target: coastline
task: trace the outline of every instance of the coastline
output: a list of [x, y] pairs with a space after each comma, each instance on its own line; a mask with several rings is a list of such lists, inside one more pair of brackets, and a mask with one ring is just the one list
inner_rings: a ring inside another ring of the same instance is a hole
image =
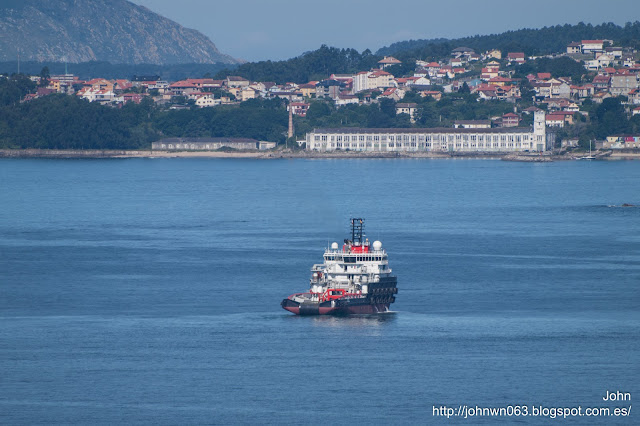
[[60, 150], [38, 149], [0, 149], [0, 158], [122, 158], [249, 158], [253, 159], [310, 158], [320, 158], [324, 159], [331, 158], [451, 158], [459, 157], [472, 158], [486, 158], [499, 159], [506, 155], [499, 153], [474, 153], [469, 155], [457, 153], [456, 154], [429, 152], [367, 152], [345, 151], [322, 152], [301, 150], [239, 151], [172, 151], [150, 150]]
[[[479, 153], [417, 152], [369, 152], [341, 151], [325, 152], [298, 150], [253, 151], [170, 151], [148, 150], [61, 150], [39, 149], [0, 149], [0, 158], [42, 158], [75, 159], [88, 158], [93, 159], [116, 158], [189, 158], [280, 159], [294, 159], [298, 158], [309, 159], [382, 158], [418, 158], [441, 159], [451, 158], [482, 159], [489, 159], [522, 162], [544, 162], [577, 160], [580, 156], [564, 154], [549, 154], [543, 155], [531, 153]], [[640, 150], [636, 152], [623, 152], [607, 151], [596, 154], [598, 160], [640, 160]]]

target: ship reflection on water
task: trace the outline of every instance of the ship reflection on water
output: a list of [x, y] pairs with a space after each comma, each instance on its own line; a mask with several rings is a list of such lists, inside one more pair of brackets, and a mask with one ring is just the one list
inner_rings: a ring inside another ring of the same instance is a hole
[[[339, 316], [318, 316], [308, 317], [314, 326], [325, 327], [339, 328], [343, 329], [348, 328], [358, 328], [365, 329], [384, 326], [394, 322], [396, 318], [396, 312], [392, 311], [388, 311], [388, 312], [376, 314]], [[308, 319], [303, 317], [293, 317], [300, 319]]]
[[383, 313], [355, 315], [331, 315], [309, 316], [283, 316], [282, 318], [286, 320], [297, 321], [309, 321], [312, 326], [316, 327], [342, 329], [375, 329], [383, 326], [387, 326], [396, 323], [397, 315], [397, 311], [388, 311]]

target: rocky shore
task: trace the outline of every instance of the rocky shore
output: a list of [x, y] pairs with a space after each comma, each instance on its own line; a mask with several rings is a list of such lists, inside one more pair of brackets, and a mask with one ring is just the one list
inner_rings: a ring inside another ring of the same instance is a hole
[[506, 161], [525, 162], [552, 162], [553, 160], [552, 156], [550, 155], [528, 154], [530, 155], [518, 154], [510, 154], [502, 157], [502, 160]]

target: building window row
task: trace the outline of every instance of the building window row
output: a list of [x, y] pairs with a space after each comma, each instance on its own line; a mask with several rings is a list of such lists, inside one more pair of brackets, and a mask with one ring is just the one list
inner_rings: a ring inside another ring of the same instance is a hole
[[[526, 148], [533, 147], [532, 143], [535, 139], [539, 143], [544, 143], [544, 136], [528, 134], [493, 134], [485, 135], [479, 134], [452, 133], [448, 134], [384, 134], [362, 135], [336, 135], [314, 134], [312, 140], [317, 143], [312, 144], [313, 148], [321, 147], [326, 148], [327, 142], [331, 142], [330, 147], [347, 148], [389, 148], [434, 148], [439, 145], [441, 149], [447, 149], [447, 141], [449, 149], [460, 148]], [[348, 143], [359, 141], [359, 145], [355, 143]]]

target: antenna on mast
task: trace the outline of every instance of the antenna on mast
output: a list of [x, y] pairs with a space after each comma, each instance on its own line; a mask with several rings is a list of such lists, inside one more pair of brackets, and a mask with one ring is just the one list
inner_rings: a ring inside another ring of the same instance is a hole
[[351, 218], [352, 238], [352, 243], [356, 245], [362, 245], [364, 238], [364, 218]]

